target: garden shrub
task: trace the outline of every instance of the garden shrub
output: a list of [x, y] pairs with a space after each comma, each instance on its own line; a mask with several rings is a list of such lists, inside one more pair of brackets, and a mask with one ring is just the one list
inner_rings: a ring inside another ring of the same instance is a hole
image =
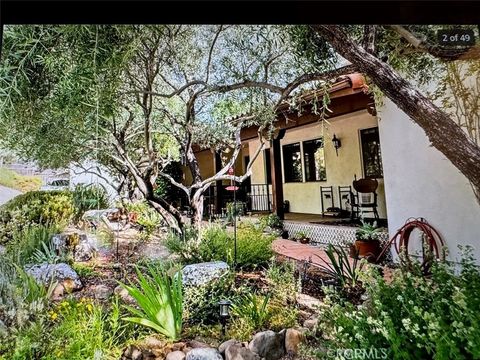
[[391, 284], [387, 284], [381, 275], [370, 273], [364, 282], [369, 300], [359, 308], [332, 295], [328, 298], [330, 306], [321, 312], [320, 330], [329, 335], [326, 345], [332, 348], [386, 349], [388, 353], [387, 358], [404, 359], [463, 359], [480, 358], [480, 310], [480, 272], [468, 250], [463, 257], [460, 274], [456, 276], [454, 265], [437, 262], [433, 264], [431, 277], [423, 277], [419, 268], [413, 272], [396, 271]]
[[51, 308], [42, 319], [18, 334], [15, 345], [6, 352], [7, 358], [20, 359], [66, 360], [101, 359], [116, 359], [120, 357], [124, 343], [135, 336], [133, 325], [120, 321], [122, 314], [117, 302], [113, 302], [110, 309], [106, 309], [85, 299], [79, 301], [71, 300], [65, 300]]
[[52, 248], [52, 244], [51, 240], [53, 235], [59, 233], [59, 228], [54, 225], [44, 225], [34, 224], [23, 228], [20, 230], [15, 230], [12, 237], [12, 241], [6, 246], [6, 254], [15, 264], [24, 265], [31, 263], [40, 263], [44, 261], [36, 261], [44, 248], [47, 247], [49, 251], [45, 256], [56, 255]]
[[76, 221], [80, 220], [84, 213], [89, 210], [99, 209], [103, 209], [108, 208], [109, 202], [108, 195], [104, 188], [100, 186], [78, 184], [74, 189], [72, 193], [73, 204], [74, 208], [74, 220]]
[[[234, 259], [234, 240], [233, 233], [227, 232], [224, 228], [217, 224], [213, 224], [204, 229], [201, 235], [200, 240], [194, 229], [189, 229], [184, 237], [179, 236], [175, 234], [170, 234], [166, 242], [167, 248], [173, 253], [177, 254], [184, 263], [192, 263], [216, 261], [225, 261], [232, 266]], [[265, 234], [252, 224], [243, 224], [237, 228], [237, 267], [252, 269], [259, 266], [266, 265], [273, 255], [271, 245], [275, 237]]]
[[268, 227], [272, 229], [283, 229], [284, 224], [282, 220], [278, 217], [278, 215], [272, 213], [272, 214], [265, 215], [260, 217], [258, 223], [261, 229], [264, 230]]
[[150, 239], [153, 234], [158, 227], [162, 225], [162, 219], [160, 215], [157, 211], [151, 207], [148, 203], [144, 201], [139, 201], [141, 202], [129, 203], [126, 204], [126, 208], [131, 217], [136, 224], [140, 227], [141, 235], [141, 239], [146, 240]]
[[237, 297], [234, 287], [234, 272], [228, 272], [218, 279], [207, 284], [199, 286], [185, 286], [183, 295], [184, 299], [183, 305], [184, 309], [184, 321], [190, 325], [195, 324], [215, 324], [219, 322], [219, 301], [226, 299], [233, 299]]
[[12, 240], [14, 231], [21, 231], [22, 228], [33, 224], [54, 224], [60, 227], [67, 225], [73, 214], [74, 210], [71, 193], [67, 191], [34, 191], [16, 197], [0, 207], [0, 243], [5, 243]]

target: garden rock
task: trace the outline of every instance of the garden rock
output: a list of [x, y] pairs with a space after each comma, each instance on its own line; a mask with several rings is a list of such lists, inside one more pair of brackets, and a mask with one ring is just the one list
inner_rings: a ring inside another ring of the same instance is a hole
[[313, 316], [312, 317], [306, 320], [305, 321], [303, 325], [303, 326], [309, 330], [314, 330], [317, 326], [319, 321], [318, 318], [319, 317]]
[[69, 234], [57, 234], [52, 237], [52, 242], [56, 250], [60, 252], [67, 253], [72, 252], [74, 255], [74, 261], [86, 261], [91, 260], [98, 250], [97, 247], [97, 240], [92, 236], [88, 236], [87, 234], [79, 233], [73, 233]]
[[122, 287], [123, 286], [118, 285], [114, 290], [114, 294], [118, 295], [122, 301], [128, 304], [135, 304], [135, 299], [129, 294], [127, 290]]
[[6, 247], [1, 245], [0, 246], [0, 255], [1, 255], [5, 254], [6, 250]]
[[95, 299], [101, 300], [105, 300], [109, 298], [113, 293], [113, 290], [107, 286], [102, 284], [98, 285], [96, 285], [93, 290], [94, 290], [94, 295]]
[[225, 355], [225, 352], [227, 348], [231, 345], [240, 345], [242, 344], [238, 341], [234, 339], [231, 339], [224, 342], [219, 345], [218, 350], [221, 355]]
[[24, 269], [30, 275], [38, 282], [48, 285], [53, 281], [57, 281], [64, 286], [67, 291], [72, 290], [80, 290], [83, 286], [77, 273], [68, 265], [64, 263], [52, 264], [44, 263], [37, 265], [29, 266]]
[[298, 330], [291, 328], [290, 328], [286, 330], [285, 337], [285, 349], [288, 355], [293, 355], [297, 354], [299, 345], [303, 340], [303, 333]]
[[188, 265], [183, 268], [182, 273], [183, 284], [187, 286], [199, 286], [207, 284], [213, 280], [217, 279], [229, 271], [229, 267], [227, 263], [219, 261], [215, 262], [210, 262], [194, 264]]
[[275, 333], [274, 331], [269, 330], [257, 333], [253, 338], [249, 344], [249, 349], [254, 353], [267, 360], [275, 360], [279, 359], [285, 355], [285, 349], [284, 345], [285, 341], [285, 332]]
[[85, 235], [84, 237], [80, 237], [80, 240], [77, 246], [75, 246], [74, 253], [74, 260], [80, 262], [84, 261], [88, 261], [92, 259], [98, 251], [97, 244], [97, 240], [91, 236]]
[[229, 346], [228, 346], [225, 352], [225, 360], [261, 360], [261, 358], [250, 350], [249, 349], [238, 344], [233, 344]]
[[185, 360], [186, 356], [182, 351], [177, 351], [179, 350], [171, 352], [166, 356], [165, 360]]
[[322, 302], [318, 299], [314, 297], [310, 296], [306, 294], [299, 293], [298, 295], [297, 293], [296, 300], [297, 302], [300, 306], [312, 311], [318, 310], [318, 309], [322, 304]]
[[185, 360], [223, 360], [223, 358], [217, 350], [212, 348], [194, 348], [187, 353]]

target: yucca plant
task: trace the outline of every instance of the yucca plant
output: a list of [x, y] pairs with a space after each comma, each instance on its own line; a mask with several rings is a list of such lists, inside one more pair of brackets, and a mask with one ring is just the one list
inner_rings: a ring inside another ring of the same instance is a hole
[[350, 257], [342, 246], [334, 246], [330, 243], [325, 251], [325, 252], [329, 260], [329, 262], [317, 255], [314, 255], [323, 262], [319, 266], [322, 271], [331, 276], [340, 283], [342, 287], [349, 285], [353, 286], [357, 285], [359, 278], [359, 274], [362, 267], [362, 263], [359, 264], [357, 257], [354, 257], [352, 263], [350, 263]]
[[174, 341], [180, 338], [182, 327], [182, 304], [183, 298], [181, 272], [179, 271], [173, 275], [169, 275], [165, 269], [157, 269], [150, 265], [147, 265], [147, 276], [143, 275], [138, 267], [135, 268], [138, 278], [137, 287], [132, 282], [128, 285], [120, 283], [137, 302], [138, 308], [124, 305], [134, 316], [130, 317], [125, 317], [124, 320], [152, 328], [170, 339]]

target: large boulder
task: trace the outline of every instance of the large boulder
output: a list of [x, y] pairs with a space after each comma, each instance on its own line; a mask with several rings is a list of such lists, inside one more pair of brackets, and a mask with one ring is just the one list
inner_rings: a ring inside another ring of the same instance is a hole
[[98, 251], [97, 245], [98, 241], [92, 236], [82, 233], [74, 233], [53, 235], [52, 240], [54, 247], [58, 252], [69, 253], [73, 253], [75, 261], [87, 261], [93, 258], [93, 257]]
[[261, 360], [260, 356], [254, 353], [250, 350], [249, 349], [238, 344], [233, 344], [229, 346], [228, 346], [225, 352], [225, 360]]
[[67, 264], [63, 263], [53, 264], [44, 263], [42, 264], [27, 266], [25, 269], [26, 272], [33, 277], [36, 281], [45, 285], [48, 285], [56, 280], [60, 284], [66, 283], [71, 290], [78, 290], [82, 288], [82, 283], [77, 273]]
[[199, 286], [207, 284], [213, 280], [217, 279], [229, 271], [229, 265], [224, 262], [218, 261], [216, 262], [210, 262], [194, 264], [188, 265], [183, 268], [182, 273], [183, 284], [187, 286]]
[[254, 353], [258, 355], [266, 360], [275, 360], [279, 359], [285, 355], [285, 330], [279, 333], [275, 333], [274, 331], [268, 330], [255, 334], [253, 338], [249, 344], [249, 349]]
[[186, 358], [185, 360], [223, 360], [223, 358], [217, 350], [212, 348], [194, 348], [187, 353]]

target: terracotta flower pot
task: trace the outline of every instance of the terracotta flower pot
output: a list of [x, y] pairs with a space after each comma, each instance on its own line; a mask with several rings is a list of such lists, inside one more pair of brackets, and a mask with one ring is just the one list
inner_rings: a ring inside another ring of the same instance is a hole
[[[358, 253], [358, 257], [363, 258], [363, 257], [367, 257], [371, 258], [374, 257], [376, 258], [379, 254], [381, 249], [380, 246], [380, 241], [378, 240], [356, 240], [355, 243], [355, 249]], [[354, 251], [351, 251], [351, 255], [352, 253]]]
[[308, 244], [310, 242], [310, 238], [306, 237], [305, 238], [301, 238], [300, 237], [299, 242], [303, 244]]

